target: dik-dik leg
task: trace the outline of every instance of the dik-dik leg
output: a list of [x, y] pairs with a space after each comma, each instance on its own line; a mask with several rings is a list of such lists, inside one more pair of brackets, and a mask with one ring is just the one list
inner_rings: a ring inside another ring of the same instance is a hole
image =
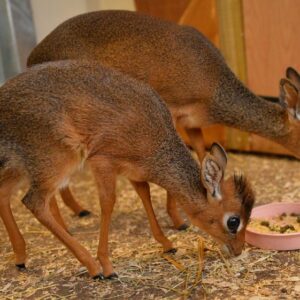
[[95, 176], [96, 181], [98, 188], [99, 197], [101, 212], [100, 232], [98, 249], [97, 256], [100, 262], [103, 269], [103, 274], [105, 278], [109, 279], [116, 278], [117, 274], [113, 271], [113, 267], [109, 257], [108, 239], [109, 233], [109, 228], [111, 220], [111, 217], [115, 202], [116, 198], [115, 192], [116, 184], [116, 174], [112, 171], [109, 163], [105, 162], [97, 162], [91, 164], [92, 169]]
[[200, 162], [202, 161], [205, 155], [205, 145], [203, 135], [201, 128], [190, 128], [186, 127], [184, 128], [188, 136], [192, 146], [196, 153]]
[[89, 274], [95, 278], [102, 278], [100, 271], [100, 266], [98, 262], [94, 260], [88, 251], [82, 246], [78, 243], [76, 239], [69, 234], [55, 219], [52, 214], [50, 210], [49, 204], [51, 197], [49, 197], [50, 192], [44, 192], [50, 190], [48, 189], [39, 187], [42, 192], [38, 190], [31, 188], [23, 199], [22, 201], [25, 205], [41, 223], [53, 233], [58, 239], [62, 241], [65, 245], [76, 257], [83, 265], [87, 267]]
[[53, 196], [50, 201], [50, 202], [49, 206], [52, 214], [58, 223], [67, 231], [68, 231], [68, 229], [65, 222], [64, 221], [61, 215], [58, 207], [56, 198]]
[[[205, 145], [202, 131], [200, 127], [196, 124], [193, 122], [195, 122], [194, 118], [198, 118], [195, 115], [193, 119], [187, 115], [186, 115], [179, 117], [173, 122], [176, 124], [176, 128], [179, 133], [182, 132], [183, 136], [185, 132], [189, 140], [192, 147], [195, 151], [197, 155], [200, 162], [202, 162], [206, 152], [205, 151]], [[197, 123], [201, 124], [205, 121], [205, 117], [204, 120], [198, 119]]]
[[185, 230], [189, 227], [183, 220], [178, 211], [176, 200], [173, 198], [169, 192], [167, 192], [167, 212], [172, 220], [175, 228], [179, 230]]
[[24, 239], [20, 232], [18, 227], [13, 216], [10, 206], [10, 198], [13, 190], [17, 184], [17, 178], [11, 179], [1, 183], [0, 190], [0, 216], [5, 226], [15, 254], [16, 266], [21, 269], [25, 268], [26, 252], [26, 247]]
[[90, 215], [90, 213], [89, 211], [84, 209], [75, 199], [69, 187], [68, 186], [60, 190], [60, 193], [63, 201], [77, 216], [82, 217], [89, 215]]
[[144, 207], [146, 211], [152, 233], [155, 239], [161, 244], [162, 244], [164, 252], [176, 252], [176, 249], [172, 247], [172, 242], [166, 238], [161, 229], [156, 218], [152, 205], [151, 199], [150, 188], [148, 183], [146, 182], [141, 182], [131, 181], [132, 184], [137, 193], [142, 200]]

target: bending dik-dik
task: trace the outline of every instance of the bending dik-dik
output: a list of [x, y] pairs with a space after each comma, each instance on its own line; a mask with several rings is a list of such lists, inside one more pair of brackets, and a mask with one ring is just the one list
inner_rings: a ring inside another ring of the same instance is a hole
[[[226, 165], [226, 155], [221, 146], [214, 144], [210, 152], [204, 159], [200, 168], [176, 133], [171, 116], [165, 105], [148, 85], [120, 73], [93, 63], [66, 60], [37, 66], [10, 80], [0, 88], [0, 214], [6, 227], [15, 252], [17, 265], [23, 267], [25, 263], [25, 244], [12, 215], [9, 203], [10, 194], [19, 180], [24, 177], [30, 181], [30, 188], [22, 201], [38, 220], [60, 239], [95, 278], [102, 278], [100, 264], [105, 277], [115, 276], [108, 254], [108, 232], [115, 199], [116, 175], [123, 174], [130, 180], [143, 201], [154, 236], [162, 245], [165, 251], [172, 250], [172, 244], [163, 234], [159, 227], [152, 208], [148, 182], [153, 182], [166, 189], [171, 196], [178, 201], [194, 224], [207, 232], [224, 245], [234, 254], [241, 253], [244, 242], [245, 230], [254, 201], [252, 190], [244, 177], [235, 175], [224, 182], [224, 173]], [[99, 188], [101, 211], [101, 230], [97, 256], [99, 263], [61, 226], [59, 218], [49, 209], [55, 191], [65, 185], [69, 177], [84, 163], [88, 163], [93, 171]]]
[[132, 12], [122, 11], [98, 11], [77, 16], [66, 21], [57, 27], [42, 41], [33, 50], [28, 59], [28, 66], [48, 61], [67, 59], [85, 59], [98, 61], [105, 65], [118, 69], [125, 73], [150, 84], [158, 93], [167, 104], [176, 123], [186, 131], [200, 159], [205, 154], [203, 146], [201, 128], [207, 125], [217, 123], [222, 124], [258, 134], [281, 144], [300, 158], [300, 141], [299, 137], [300, 129], [298, 125], [288, 120], [286, 108], [278, 103], [272, 103], [254, 95], [241, 83], [229, 69], [220, 53], [202, 34], [192, 27], [182, 26], [152, 17]]

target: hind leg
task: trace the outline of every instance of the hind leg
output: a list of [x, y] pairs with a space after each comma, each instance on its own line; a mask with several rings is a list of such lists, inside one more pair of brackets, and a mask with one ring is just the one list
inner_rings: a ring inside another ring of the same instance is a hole
[[47, 228], [68, 248], [83, 265], [87, 267], [89, 274], [95, 278], [101, 278], [100, 267], [99, 263], [93, 259], [89, 252], [82, 246], [78, 243], [76, 239], [69, 234], [56, 220], [53, 216], [50, 210], [49, 203], [51, 198], [50, 193], [44, 191], [49, 191], [49, 189], [43, 188], [38, 185], [34, 186], [39, 186], [39, 190], [31, 188], [22, 201], [24, 204], [43, 225]]
[[90, 215], [90, 213], [89, 211], [84, 209], [75, 199], [69, 187], [68, 186], [60, 190], [60, 193], [63, 201], [77, 216], [82, 217]]
[[10, 198], [13, 190], [17, 185], [18, 179], [14, 178], [2, 183], [0, 189], [0, 216], [4, 224], [6, 229], [13, 248], [14, 254], [15, 252], [16, 266], [19, 268], [25, 268], [26, 252], [26, 247], [24, 239], [20, 232], [18, 227], [13, 216], [10, 205]]
[[[97, 278], [101, 277], [100, 273], [101, 267], [100, 265], [83, 246], [60, 225], [52, 214], [50, 207], [50, 202], [58, 188], [73, 172], [79, 164], [77, 153], [62, 145], [52, 146], [51, 151], [42, 152], [46, 155], [40, 155], [40, 151], [36, 152], [34, 148], [32, 148], [31, 159], [32, 163], [28, 169], [29, 177], [31, 180], [31, 187], [25, 196], [22, 201], [25, 205], [39, 221], [43, 225], [55, 235], [74, 255], [88, 270], [90, 275]], [[51, 168], [45, 167], [46, 166], [51, 166]]]

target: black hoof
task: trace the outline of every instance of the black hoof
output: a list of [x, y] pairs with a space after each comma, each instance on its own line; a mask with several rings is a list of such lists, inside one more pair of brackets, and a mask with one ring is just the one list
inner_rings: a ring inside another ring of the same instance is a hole
[[103, 280], [105, 278], [102, 273], [99, 273], [99, 274], [92, 277], [94, 280]]
[[189, 227], [189, 225], [185, 223], [184, 223], [178, 227], [177, 230], [182, 231], [187, 230]]
[[20, 270], [25, 270], [26, 268], [25, 264], [23, 263], [21, 264], [16, 264], [16, 267]]
[[104, 276], [105, 279], [114, 280], [112, 279], [117, 279], [118, 277], [118, 276], [114, 271], [113, 273], [107, 276]]
[[175, 254], [177, 251], [177, 249], [176, 248], [172, 248], [168, 250], [163, 253]]
[[78, 215], [80, 218], [83, 217], [87, 216], [91, 214], [91, 212], [87, 210], [83, 210], [81, 211], [80, 211]]

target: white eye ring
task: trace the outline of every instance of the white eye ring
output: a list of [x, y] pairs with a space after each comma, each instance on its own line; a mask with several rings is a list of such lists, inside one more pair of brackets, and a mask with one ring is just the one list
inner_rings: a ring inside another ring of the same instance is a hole
[[[230, 217], [238, 216], [236, 215], [238, 214], [231, 212], [227, 212], [229, 213], [225, 213], [223, 217], [223, 225], [226, 230], [229, 231], [227, 226], [227, 222]], [[237, 230], [237, 234], [243, 227], [243, 221], [240, 217], [240, 223], [238, 228]]]

